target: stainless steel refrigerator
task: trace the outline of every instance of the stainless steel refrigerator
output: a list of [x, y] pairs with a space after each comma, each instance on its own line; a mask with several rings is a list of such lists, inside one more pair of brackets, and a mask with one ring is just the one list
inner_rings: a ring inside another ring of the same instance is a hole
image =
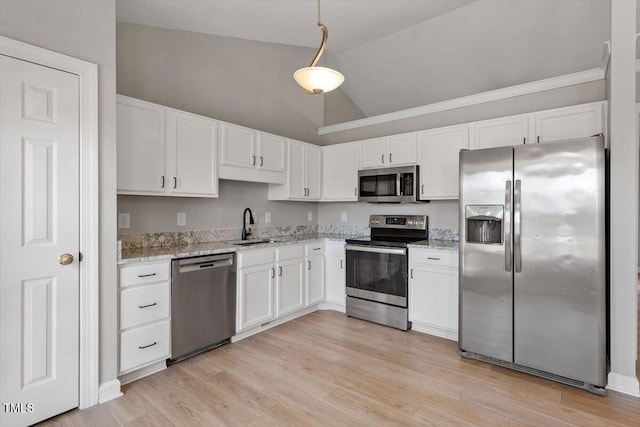
[[589, 138], [477, 150], [463, 150], [460, 154], [460, 316], [459, 346], [462, 357], [478, 359], [541, 376], [603, 395], [607, 373], [607, 317], [605, 195], [605, 153], [603, 136]]

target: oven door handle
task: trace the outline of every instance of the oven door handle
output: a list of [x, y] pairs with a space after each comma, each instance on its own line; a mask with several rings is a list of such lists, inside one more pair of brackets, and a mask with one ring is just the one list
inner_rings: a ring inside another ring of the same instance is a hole
[[389, 254], [406, 255], [406, 249], [402, 248], [391, 248], [375, 246], [366, 246], [350, 245], [346, 245], [345, 248], [348, 251], [367, 252], [374, 253]]

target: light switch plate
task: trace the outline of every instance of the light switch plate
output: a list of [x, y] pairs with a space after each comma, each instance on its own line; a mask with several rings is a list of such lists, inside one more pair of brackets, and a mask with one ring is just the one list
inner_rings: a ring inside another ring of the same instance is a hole
[[271, 213], [269, 212], [265, 212], [264, 217], [264, 222], [267, 223], [271, 223]]
[[313, 221], [313, 213], [309, 211], [307, 214], [307, 220], [309, 221]]
[[125, 229], [131, 228], [130, 227], [130, 214], [128, 213], [122, 213], [118, 214], [118, 228]]
[[182, 212], [178, 212], [180, 213], [177, 213], [177, 226], [186, 226], [186, 213]]
[[342, 212], [341, 215], [341, 220], [342, 222], [346, 222], [348, 221], [348, 217], [347, 212]]

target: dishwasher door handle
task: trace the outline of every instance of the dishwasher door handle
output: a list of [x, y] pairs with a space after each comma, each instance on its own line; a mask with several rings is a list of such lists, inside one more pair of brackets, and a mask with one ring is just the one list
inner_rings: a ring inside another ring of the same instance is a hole
[[225, 268], [229, 268], [234, 266], [234, 253], [229, 254], [225, 254], [183, 259], [178, 262], [178, 273], [186, 273], [210, 269]]

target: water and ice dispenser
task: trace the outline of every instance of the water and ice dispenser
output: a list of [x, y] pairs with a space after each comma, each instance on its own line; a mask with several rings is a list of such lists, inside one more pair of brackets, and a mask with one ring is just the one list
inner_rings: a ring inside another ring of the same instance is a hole
[[466, 240], [468, 243], [491, 244], [502, 244], [503, 229], [504, 209], [504, 205], [467, 205], [465, 208], [466, 234]]

